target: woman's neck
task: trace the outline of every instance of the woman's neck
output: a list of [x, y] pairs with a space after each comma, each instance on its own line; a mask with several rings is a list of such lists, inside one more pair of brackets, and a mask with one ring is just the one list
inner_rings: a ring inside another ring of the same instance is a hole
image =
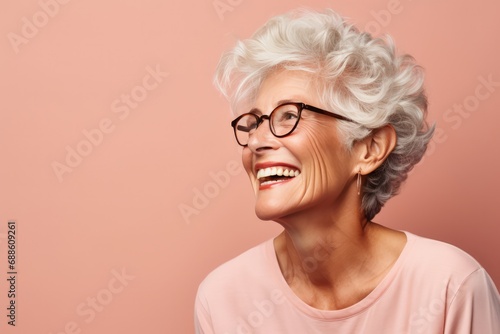
[[372, 291], [385, 276], [399, 256], [406, 242], [406, 237], [404, 233], [385, 228], [377, 224], [361, 220], [357, 223], [349, 222], [344, 224], [336, 222], [324, 223], [316, 223], [312, 221], [306, 221], [301, 225], [282, 224], [286, 229], [274, 240], [275, 248], [280, 268], [286, 281], [297, 295], [308, 304], [319, 309], [338, 309], [347, 307], [361, 300]]

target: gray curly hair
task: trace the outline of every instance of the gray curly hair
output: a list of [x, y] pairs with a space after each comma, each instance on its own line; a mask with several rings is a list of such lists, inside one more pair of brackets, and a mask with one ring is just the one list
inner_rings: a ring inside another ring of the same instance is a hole
[[249, 39], [237, 42], [235, 47], [223, 55], [218, 65], [214, 81], [216, 86], [230, 102], [234, 112], [241, 101], [254, 99], [263, 80], [278, 68], [303, 71], [313, 74], [318, 80], [321, 103], [356, 122], [337, 122], [339, 131], [346, 147], [349, 151], [355, 142], [370, 134], [372, 130], [388, 124], [393, 126], [397, 135], [397, 145], [379, 168], [366, 176], [363, 188], [362, 208], [367, 219], [371, 220], [381, 209], [388, 199], [397, 194], [408, 173], [423, 156], [435, 128], [426, 124], [427, 100], [423, 87], [423, 71], [409, 55], [396, 55], [394, 44], [390, 37], [374, 38], [368, 33], [360, 32], [330, 9], [322, 13], [300, 10], [272, 18]]

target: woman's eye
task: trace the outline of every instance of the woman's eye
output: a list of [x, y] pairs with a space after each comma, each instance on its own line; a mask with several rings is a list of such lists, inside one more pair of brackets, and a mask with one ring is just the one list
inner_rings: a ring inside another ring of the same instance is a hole
[[283, 120], [291, 120], [296, 119], [298, 115], [297, 114], [296, 112], [287, 112], [283, 113], [283, 114], [281, 118]]

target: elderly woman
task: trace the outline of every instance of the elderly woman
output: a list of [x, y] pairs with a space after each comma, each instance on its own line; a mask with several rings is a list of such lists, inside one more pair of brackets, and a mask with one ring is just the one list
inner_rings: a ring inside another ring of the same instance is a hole
[[333, 12], [318, 13], [301, 11], [273, 18], [250, 39], [238, 43], [234, 49], [224, 55], [217, 69], [216, 84], [228, 98], [237, 117], [231, 122], [237, 143], [243, 147], [242, 161], [256, 195], [255, 212], [260, 219], [275, 221], [284, 227], [282, 233], [217, 268], [200, 285], [195, 304], [195, 323], [197, 333], [233, 334], [238, 333], [384, 333], [475, 333], [479, 334], [500, 333], [500, 298], [493, 282], [484, 269], [473, 258], [453, 246], [382, 226], [372, 221], [386, 201], [397, 193], [412, 167], [422, 158], [433, 131], [425, 122], [427, 103], [423, 88], [423, 73], [410, 56], [396, 56], [391, 40], [379, 39], [358, 31]]

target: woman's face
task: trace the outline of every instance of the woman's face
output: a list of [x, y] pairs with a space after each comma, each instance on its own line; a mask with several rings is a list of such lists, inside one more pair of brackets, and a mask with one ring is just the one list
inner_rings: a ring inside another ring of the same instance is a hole
[[[357, 171], [353, 156], [347, 152], [338, 136], [335, 118], [304, 110], [296, 130], [284, 138], [277, 138], [270, 132], [268, 120], [264, 121], [250, 138], [247, 146], [243, 150], [243, 164], [249, 176], [256, 195], [256, 215], [263, 220], [276, 220], [280, 221], [289, 216], [309, 210], [327, 210], [341, 215], [347, 199], [352, 195], [353, 181]], [[321, 108], [325, 108], [319, 101], [315, 80], [311, 75], [305, 72], [282, 70], [271, 75], [264, 81], [252, 106], [259, 113], [268, 115], [276, 107], [284, 101], [301, 102]], [[262, 177], [268, 167], [267, 173], [282, 174], [288, 169], [289, 176]]]

